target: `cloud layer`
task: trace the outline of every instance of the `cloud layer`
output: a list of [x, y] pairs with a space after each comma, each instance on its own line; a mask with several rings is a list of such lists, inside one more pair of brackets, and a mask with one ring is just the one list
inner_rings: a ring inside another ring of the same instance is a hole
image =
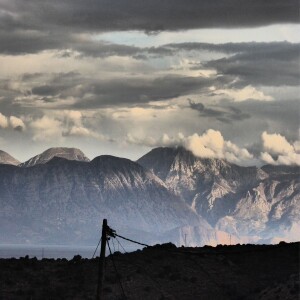
[[159, 147], [157, 146], [173, 147], [182, 146], [191, 151], [195, 156], [203, 158], [213, 158], [222, 159], [235, 164], [248, 166], [258, 164], [285, 165], [300, 165], [300, 140], [296, 141], [292, 144], [287, 141], [285, 137], [279, 134], [270, 134], [264, 131], [261, 136], [261, 143], [259, 146], [262, 151], [258, 157], [248, 151], [248, 149], [238, 146], [229, 140], [225, 140], [221, 132], [211, 129], [210, 129], [200, 135], [196, 133], [189, 136], [185, 136], [181, 133], [179, 133], [175, 136], [171, 137], [164, 133], [160, 138], [156, 139], [150, 136], [144, 137], [140, 137], [129, 134], [126, 139], [127, 143], [131, 143], [141, 145], [146, 145], [150, 147]]
[[144, 2], [137, 0], [119, 0], [111, 1], [105, 0], [84, 2], [77, 0], [58, 1], [54, 0], [46, 0], [42, 2], [35, 0], [25, 1], [19, 0], [1, 1], [2, 15], [1, 28], [5, 29], [9, 27], [15, 30], [39, 30], [45, 28], [61, 27], [83, 31], [144, 30], [150, 32], [162, 30], [175, 30], [197, 28], [226, 27], [245, 27], [269, 25], [275, 23], [292, 23], [300, 21], [297, 9], [299, 4], [297, 0], [288, 0], [284, 1], [274, 0], [244, 0], [240, 1], [234, 0], [199, 1], [191, 0], [184, 3], [179, 0], [169, 0], [161, 1], [155, 0]]
[[267, 132], [263, 132], [262, 137], [263, 148], [264, 152], [261, 153], [261, 159], [265, 162], [269, 164], [278, 165], [300, 165], [300, 152], [299, 145], [300, 141], [297, 141], [292, 144], [287, 141], [285, 137], [279, 134], [268, 134]]
[[[3, 0], [0, 5], [0, 140], [8, 152], [17, 151], [22, 157], [24, 151], [14, 149], [28, 149], [27, 158], [31, 155], [31, 149], [40, 149], [54, 144], [79, 147], [83, 144], [89, 156], [101, 154], [98, 150], [135, 159], [154, 145], [184, 145], [197, 154], [227, 159], [233, 162], [249, 162], [259, 158], [274, 164], [295, 162], [299, 129], [299, 74], [300, 48], [299, 39], [295, 34], [299, 21], [298, 0], [281, 1], [277, 0], [248, 0], [186, 1], [172, 0], [142, 2], [137, 0], [93, 1], [84, 2], [77, 0], [58, 1], [18, 0]], [[293, 149], [286, 153], [275, 151], [266, 134], [283, 136]]]

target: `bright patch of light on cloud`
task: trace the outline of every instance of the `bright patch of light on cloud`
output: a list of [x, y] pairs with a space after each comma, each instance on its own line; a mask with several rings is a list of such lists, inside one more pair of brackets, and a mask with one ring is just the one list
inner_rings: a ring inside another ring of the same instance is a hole
[[189, 136], [185, 136], [181, 133], [179, 133], [175, 136], [170, 137], [169, 135], [163, 134], [160, 138], [156, 139], [150, 136], [141, 136], [129, 134], [127, 136], [127, 142], [132, 144], [145, 145], [152, 147], [157, 146], [182, 146], [191, 151], [195, 156], [205, 158], [214, 158], [225, 159], [230, 162], [234, 163], [247, 165], [252, 164], [255, 160], [252, 154], [249, 153], [247, 149], [239, 147], [230, 141], [225, 140], [220, 131], [210, 129], [201, 135], [196, 133]]
[[263, 101], [269, 101], [274, 100], [273, 97], [264, 94], [264, 93], [249, 85], [241, 89], [222, 89], [216, 90], [213, 92], [217, 95], [225, 95], [232, 99], [233, 100], [238, 102], [247, 100], [249, 99]]
[[170, 43], [199, 42], [217, 43], [240, 42], [262, 42], [285, 41], [294, 42], [292, 43], [300, 42], [299, 31], [300, 33], [300, 25], [290, 24], [284, 25], [274, 25], [257, 28], [220, 29], [200, 29], [181, 31], [176, 31], [172, 32], [168, 31], [159, 32], [155, 35], [147, 35], [145, 32], [137, 31], [111, 32], [94, 35], [92, 39], [99, 40], [103, 40], [111, 42], [144, 47], [157, 46]]
[[62, 122], [59, 120], [52, 118], [49, 117], [45, 115], [45, 116], [34, 121], [30, 124], [30, 126], [33, 130], [34, 131], [33, 138], [34, 141], [41, 141], [56, 140], [56, 139], [60, 140], [62, 137]]
[[3, 129], [7, 128], [11, 128], [17, 131], [22, 131], [26, 129], [26, 126], [24, 122], [21, 118], [14, 116], [6, 116], [0, 112], [0, 128], [4, 128]]
[[0, 128], [7, 128], [8, 126], [8, 121], [7, 117], [0, 112]]
[[287, 141], [285, 137], [279, 134], [270, 134], [266, 132], [263, 132], [261, 137], [263, 145], [263, 151], [261, 154], [261, 159], [265, 162], [269, 164], [278, 165], [282, 164], [285, 165], [294, 165], [292, 164], [300, 165], [300, 151], [299, 147], [300, 141], [296, 141], [292, 144]]

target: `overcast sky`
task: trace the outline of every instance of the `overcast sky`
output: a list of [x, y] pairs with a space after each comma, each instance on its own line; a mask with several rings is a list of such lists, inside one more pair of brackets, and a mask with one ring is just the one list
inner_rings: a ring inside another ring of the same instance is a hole
[[155, 146], [184, 146], [198, 156], [223, 158], [241, 165], [266, 164], [300, 164], [299, 119], [300, 33], [298, 0], [185, 0], [85, 0], [42, 0], [0, 0], [0, 149], [23, 161], [53, 146], [79, 147], [90, 159], [105, 153], [136, 160]]

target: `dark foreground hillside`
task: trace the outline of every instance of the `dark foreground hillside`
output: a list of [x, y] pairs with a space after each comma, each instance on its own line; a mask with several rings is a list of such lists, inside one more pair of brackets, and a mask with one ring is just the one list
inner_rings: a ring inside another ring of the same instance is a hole
[[[299, 259], [300, 243], [294, 243], [288, 244], [282, 243], [278, 245], [259, 246], [253, 245], [208, 247], [198, 248], [177, 248], [172, 244], [150, 247], [143, 250], [125, 254], [116, 253], [106, 259], [106, 274], [104, 292], [105, 299], [125, 299], [138, 299], [256, 299], [300, 299], [299, 288]], [[97, 282], [98, 259], [82, 259], [76, 255], [72, 260], [60, 259], [45, 259], [41, 260], [25, 258], [17, 259], [0, 259], [0, 299], [6, 300], [15, 299], [95, 299]], [[120, 281], [113, 266], [113, 260], [120, 275]], [[121, 289], [120, 282], [123, 287], [124, 294]]]

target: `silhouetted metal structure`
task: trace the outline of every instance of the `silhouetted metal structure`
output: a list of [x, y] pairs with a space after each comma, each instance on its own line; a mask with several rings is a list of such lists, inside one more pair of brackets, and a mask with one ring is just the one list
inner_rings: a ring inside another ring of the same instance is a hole
[[114, 237], [115, 237], [115, 230], [112, 230], [107, 224], [107, 219], [103, 219], [102, 229], [101, 244], [99, 261], [98, 278], [97, 293], [96, 300], [103, 300], [103, 289], [105, 274], [105, 259], [106, 245], [109, 238], [109, 236]]

